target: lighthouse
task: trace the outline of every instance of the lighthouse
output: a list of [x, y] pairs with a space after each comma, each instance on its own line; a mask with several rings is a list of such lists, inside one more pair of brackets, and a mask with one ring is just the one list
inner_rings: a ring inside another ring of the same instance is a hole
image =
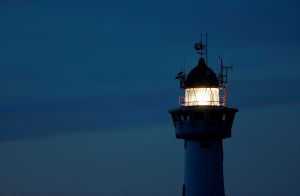
[[[237, 109], [228, 107], [227, 92], [227, 69], [232, 68], [224, 65], [221, 57], [221, 69], [220, 74], [216, 74], [207, 64], [207, 41], [194, 44], [195, 49], [200, 56], [198, 63], [188, 74], [181, 72], [176, 76], [180, 83], [180, 87], [184, 92], [184, 96], [179, 97], [179, 107], [168, 111], [171, 115], [175, 129], [176, 138], [184, 140], [185, 161], [184, 162], [184, 183], [182, 189], [182, 196], [225, 196], [223, 170], [223, 139], [231, 137], [231, 129]], [[204, 58], [205, 53], [206, 59]]]

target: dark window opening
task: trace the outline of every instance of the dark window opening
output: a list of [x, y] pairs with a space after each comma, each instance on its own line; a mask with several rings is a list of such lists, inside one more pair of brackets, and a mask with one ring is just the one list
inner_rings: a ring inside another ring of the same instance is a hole
[[194, 120], [204, 120], [205, 118], [204, 112], [195, 112], [194, 115]]
[[216, 111], [210, 111], [208, 114], [208, 120], [217, 121], [222, 120], [222, 114], [220, 112]]

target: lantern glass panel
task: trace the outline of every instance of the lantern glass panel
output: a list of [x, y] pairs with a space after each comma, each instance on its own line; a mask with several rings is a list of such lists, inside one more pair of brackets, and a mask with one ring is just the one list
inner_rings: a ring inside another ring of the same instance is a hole
[[188, 106], [207, 105], [216, 106], [220, 106], [220, 99], [219, 92], [219, 88], [189, 88], [185, 89], [185, 105]]

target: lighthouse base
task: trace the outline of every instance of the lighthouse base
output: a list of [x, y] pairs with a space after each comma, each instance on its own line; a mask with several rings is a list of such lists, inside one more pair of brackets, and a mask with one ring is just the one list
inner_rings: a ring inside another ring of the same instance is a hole
[[224, 189], [223, 166], [223, 149], [222, 140], [210, 141], [189, 140], [185, 140], [185, 171], [183, 192], [183, 196], [225, 196]]

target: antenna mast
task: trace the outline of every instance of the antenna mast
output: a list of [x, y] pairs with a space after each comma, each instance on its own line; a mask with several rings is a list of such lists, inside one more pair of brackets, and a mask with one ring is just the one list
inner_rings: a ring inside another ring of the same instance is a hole
[[224, 66], [223, 61], [223, 60], [222, 56], [219, 55], [220, 62], [221, 66], [221, 72], [218, 76], [218, 77], [220, 84], [220, 85], [225, 86], [227, 84], [228, 80], [228, 70], [231, 69], [231, 70], [233, 69], [233, 65], [228, 66]]

